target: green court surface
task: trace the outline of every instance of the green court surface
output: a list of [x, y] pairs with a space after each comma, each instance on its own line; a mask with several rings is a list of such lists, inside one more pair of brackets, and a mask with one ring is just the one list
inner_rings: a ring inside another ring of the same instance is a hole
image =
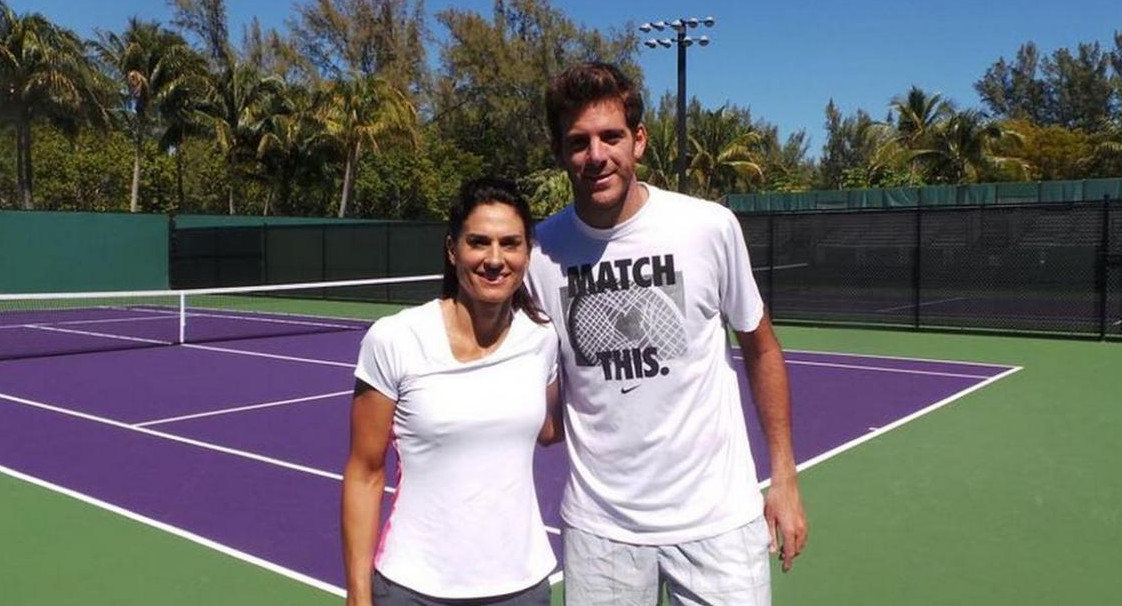
[[[1091, 605], [1115, 603], [1122, 591], [1118, 552], [1122, 531], [1122, 344], [970, 335], [782, 327], [778, 331], [785, 348], [1020, 365], [1023, 370], [804, 471], [800, 478], [811, 526], [808, 548], [791, 573], [774, 575], [774, 603], [779, 606], [892, 604]], [[255, 606], [339, 604], [343, 599], [118, 515], [0, 473], [0, 604], [11, 605], [233, 604]]]

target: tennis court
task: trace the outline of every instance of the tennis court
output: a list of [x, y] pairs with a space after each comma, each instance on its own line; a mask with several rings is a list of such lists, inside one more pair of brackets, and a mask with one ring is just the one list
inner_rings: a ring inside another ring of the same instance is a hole
[[[112, 300], [106, 305], [61, 304], [47, 313], [23, 309], [0, 315], [0, 362], [0, 534], [0, 586], [12, 604], [234, 603], [265, 604], [338, 603], [342, 581], [338, 520], [341, 471], [346, 454], [352, 366], [365, 325], [394, 307], [356, 303], [340, 304], [291, 296], [220, 306], [211, 296], [202, 303]], [[1122, 483], [1107, 480], [1120, 457], [1112, 439], [1122, 429], [1117, 374], [1122, 355], [1114, 344], [798, 328], [782, 329], [792, 381], [794, 435], [812, 527], [811, 547], [792, 574], [776, 578], [776, 603], [1054, 603], [1048, 596], [1104, 597], [1121, 588], [1104, 561], [1122, 536]], [[566, 472], [564, 448], [559, 446], [538, 451], [534, 467], [545, 521], [557, 550], [558, 505]], [[744, 402], [760, 479], [767, 478], [767, 460], [753, 406]], [[1060, 589], [1082, 577], [1075, 568], [1093, 573], [1090, 584]], [[1007, 588], [995, 587], [993, 574], [1014, 574]], [[1076, 502], [1085, 502], [1083, 525], [1075, 526]], [[1087, 554], [1088, 561], [1069, 563], [1066, 557]]]

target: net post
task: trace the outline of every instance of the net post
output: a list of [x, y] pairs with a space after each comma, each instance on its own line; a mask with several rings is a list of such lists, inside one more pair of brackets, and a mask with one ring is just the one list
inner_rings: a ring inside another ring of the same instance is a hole
[[186, 292], [180, 291], [178, 295], [179, 303], [179, 312], [178, 316], [179, 320], [179, 326], [178, 343], [181, 344], [185, 343], [186, 306], [185, 304], [186, 298]]
[[1099, 341], [1106, 341], [1108, 329], [1109, 287], [1108, 280], [1109, 276], [1110, 248], [1111, 244], [1110, 237], [1110, 198], [1108, 193], [1102, 198], [1101, 209], [1100, 243], [1095, 270], [1095, 286], [1098, 294], [1097, 301], [1099, 316]]
[[921, 314], [922, 281], [923, 235], [922, 212], [923, 201], [918, 199], [915, 211], [914, 232], [915, 242], [914, 246], [913, 271], [913, 301], [914, 305], [913, 316], [913, 329], [918, 330], [921, 326], [922, 321]]
[[767, 303], [767, 310], [769, 317], [774, 318], [774, 301], [775, 297], [774, 282], [776, 252], [775, 249], [775, 211], [769, 209], [768, 215], [768, 261], [769, 269], [767, 279], [767, 290], [768, 294]]

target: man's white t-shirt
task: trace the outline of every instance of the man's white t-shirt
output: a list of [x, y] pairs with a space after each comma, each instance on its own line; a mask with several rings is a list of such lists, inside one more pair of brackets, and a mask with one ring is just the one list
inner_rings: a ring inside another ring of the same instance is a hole
[[711, 537], [746, 524], [763, 513], [725, 324], [744, 332], [755, 330], [763, 315], [763, 304], [752, 275], [745, 241], [734, 215], [721, 205], [646, 186], [650, 197], [633, 217], [610, 229], [593, 229], [578, 218], [572, 205], [538, 225], [527, 284], [559, 331], [564, 377], [566, 440], [572, 466], [560, 512], [567, 525], [610, 539], [637, 544], [671, 544]]
[[538, 325], [521, 312], [515, 312], [509, 332], [497, 349], [482, 359], [461, 363], [453, 357], [438, 300], [378, 320], [363, 338], [355, 376], [397, 402], [393, 423], [393, 444], [399, 454], [399, 472], [393, 504], [375, 554], [375, 567], [388, 579], [421, 593], [442, 598], [464, 598], [500, 595], [525, 589], [544, 579], [557, 565], [540, 516], [532, 474], [532, 459], [537, 437], [546, 415], [545, 390], [557, 373], [557, 335], [550, 324]]

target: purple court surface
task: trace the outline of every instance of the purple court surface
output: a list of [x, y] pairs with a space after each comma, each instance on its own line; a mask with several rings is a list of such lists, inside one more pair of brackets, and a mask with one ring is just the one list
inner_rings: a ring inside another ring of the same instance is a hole
[[[354, 330], [318, 334], [0, 360], [0, 470], [128, 515], [340, 595], [342, 578], [338, 522], [341, 472], [348, 446], [348, 418], [353, 362], [363, 332]], [[797, 461], [805, 468], [1017, 370], [1005, 366], [805, 352], [787, 352], [793, 398], [793, 421]], [[538, 451], [534, 465], [541, 505], [554, 548], [558, 550], [559, 502], [568, 467], [563, 445]], [[768, 461], [754, 409], [746, 395], [745, 408], [759, 479], [768, 476]], [[96, 339], [87, 323], [76, 339]], [[0, 331], [0, 339], [13, 335], [16, 330]]]

